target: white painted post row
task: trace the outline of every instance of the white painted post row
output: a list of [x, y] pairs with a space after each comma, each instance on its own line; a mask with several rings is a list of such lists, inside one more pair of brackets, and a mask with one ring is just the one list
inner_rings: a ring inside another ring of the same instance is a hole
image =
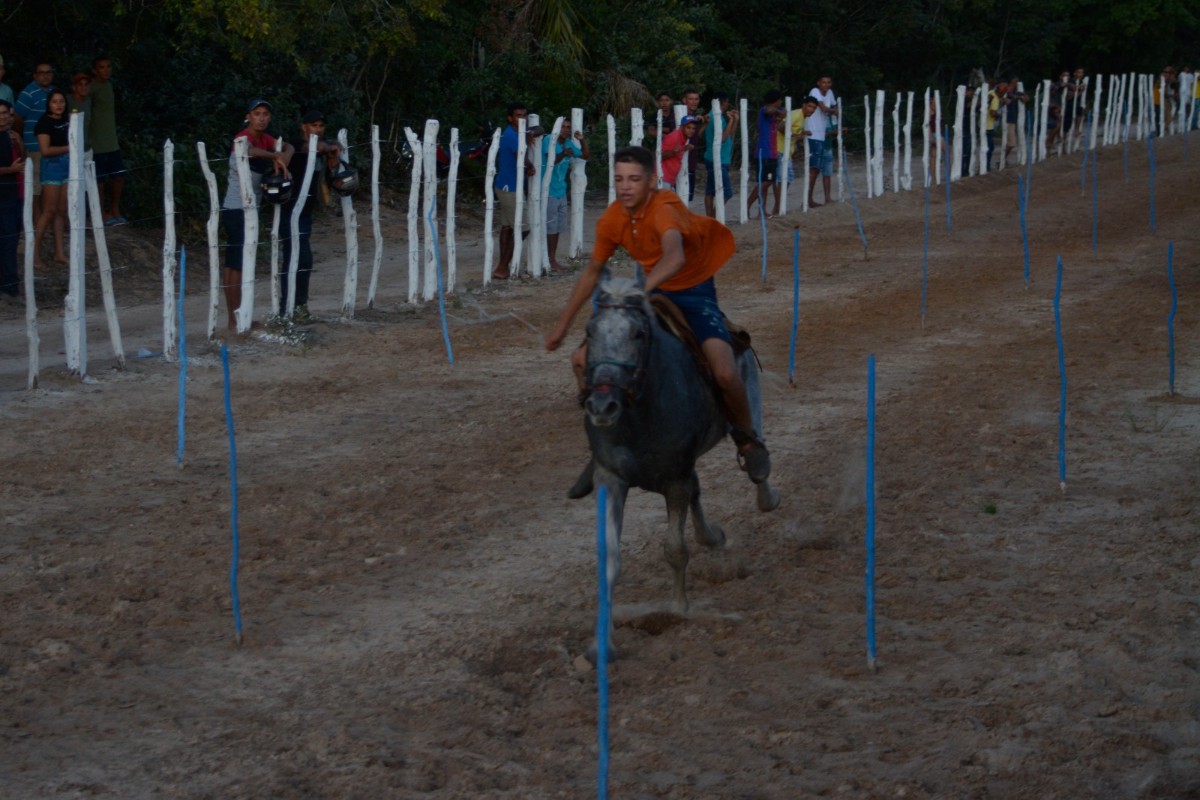
[[164, 164], [163, 187], [164, 229], [162, 278], [163, 282], [163, 356], [168, 361], [175, 360], [178, 356], [176, 345], [177, 340], [175, 271], [176, 263], [175, 255], [176, 235], [174, 220], [174, 198], [173, 175], [174, 149], [173, 143], [168, 139], [164, 145], [163, 152]]

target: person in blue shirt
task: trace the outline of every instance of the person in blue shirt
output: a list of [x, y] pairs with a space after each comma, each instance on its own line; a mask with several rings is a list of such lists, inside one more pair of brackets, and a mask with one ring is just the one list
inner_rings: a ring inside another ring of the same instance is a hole
[[[519, 176], [517, 161], [519, 142], [517, 130], [520, 120], [527, 118], [527, 109], [523, 103], [515, 102], [508, 105], [507, 119], [508, 123], [499, 140], [498, 164], [494, 185], [499, 197], [501, 227], [499, 237], [500, 248], [499, 261], [491, 276], [495, 280], [507, 280], [512, 274], [512, 259], [515, 249], [516, 203], [517, 181], [533, 173], [533, 166], [527, 160]], [[532, 141], [532, 135], [527, 131], [527, 147]], [[522, 224], [522, 236], [527, 234], [526, 226]]]
[[[552, 169], [545, 212], [547, 248], [551, 271], [557, 273], [569, 272], [556, 261], [556, 251], [561, 232], [568, 228], [569, 222], [568, 176], [574, 158], [590, 159], [590, 151], [581, 131], [572, 132], [570, 120], [564, 120], [557, 137], [543, 137], [543, 168]], [[552, 143], [554, 156], [552, 161], [550, 154]]]
[[[719, 91], [713, 98], [719, 101], [722, 118], [722, 136], [719, 148], [720, 157], [719, 162], [722, 176], [724, 203], [734, 195], [729, 169], [731, 163], [733, 146], [739, 119], [739, 111], [731, 108], [727, 94]], [[715, 207], [716, 183], [714, 171], [716, 162], [714, 144], [715, 124], [708, 124], [704, 131], [705, 142], [704, 162], [706, 169], [705, 212], [708, 217], [716, 217]]]

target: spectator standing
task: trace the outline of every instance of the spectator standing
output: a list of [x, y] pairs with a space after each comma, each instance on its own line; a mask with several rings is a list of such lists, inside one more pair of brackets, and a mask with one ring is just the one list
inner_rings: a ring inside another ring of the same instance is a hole
[[664, 138], [662, 146], [662, 162], [663, 180], [667, 187], [674, 191], [677, 179], [687, 155], [694, 147], [691, 141], [697, 126], [696, 118], [689, 116], [684, 116], [680, 121], [679, 127]]
[[1005, 122], [1007, 127], [1007, 141], [1005, 155], [1005, 161], [1010, 157], [1018, 142], [1017, 124], [1021, 105], [1027, 105], [1030, 97], [1020, 89], [1020, 79], [1014, 75], [1007, 84], [1007, 88], [1002, 97], [1002, 103], [1004, 107]]
[[272, 106], [265, 99], [254, 99], [249, 104], [244, 129], [235, 136], [229, 160], [229, 175], [227, 191], [222, 205], [221, 219], [226, 235], [226, 264], [222, 275], [228, 314], [228, 326], [230, 330], [237, 330], [236, 312], [242, 301], [243, 248], [245, 240], [245, 213], [239, 176], [237, 169], [236, 144], [239, 139], [247, 139], [252, 191], [258, 201], [254, 210], [261, 206], [262, 190], [262, 179], [269, 172], [288, 175], [288, 166], [294, 151], [291, 144], [284, 143], [281, 152], [275, 152], [276, 139], [267, 132], [272, 116]]
[[85, 152], [91, 150], [90, 126], [92, 111], [92, 100], [90, 96], [90, 89], [91, 77], [85, 73], [80, 72], [74, 75], [71, 82], [72, 92], [68, 99], [68, 106], [71, 114], [80, 113], [85, 114], [83, 131]]
[[[781, 118], [787, 113], [782, 109], [783, 97], [781, 92], [773, 89], [768, 91], [764, 97], [764, 102], [757, 112], [757, 139], [754, 155], [756, 163], [753, 173], [756, 177], [755, 185], [748, 198], [747, 205], [752, 208], [757, 198], [762, 203], [765, 214], [766, 195], [777, 179], [778, 165], [777, 130]], [[768, 218], [774, 214], [766, 214]]]
[[826, 203], [831, 202], [831, 179], [833, 167], [833, 142], [828, 140], [836, 134], [839, 111], [838, 101], [832, 90], [833, 81], [830, 76], [821, 76], [809, 94], [818, 101], [817, 110], [807, 122], [806, 129], [810, 131], [809, 194], [809, 207], [818, 207], [822, 204], [815, 202], [815, 186], [818, 175], [822, 177]]
[[663, 138], [676, 129], [673, 100], [667, 92], [660, 92], [656, 98], [657, 107], [651, 118], [652, 122], [646, 124], [646, 138], [652, 142], [656, 142], [658, 134], [657, 119], [657, 112], [661, 110], [663, 118], [662, 133]]
[[[93, 59], [91, 94], [92, 102], [92, 113], [89, 127], [93, 145], [98, 187], [105, 225], [120, 225], [128, 221], [122, 215], [121, 202], [126, 169], [120, 149], [115, 118], [115, 97], [111, 80], [112, 64], [108, 56], [100, 56]], [[109, 204], [104, 206], [106, 188], [109, 192]]]
[[38, 256], [43, 236], [48, 228], [52, 228], [56, 263], [63, 265], [68, 264], [65, 243], [65, 228], [67, 217], [67, 185], [69, 173], [69, 135], [70, 117], [66, 95], [62, 90], [52, 89], [48, 95], [45, 114], [40, 117], [35, 127], [41, 158], [42, 207], [35, 226], [34, 247], [34, 263], [40, 263]]
[[[318, 160], [306, 196], [298, 196], [302, 178], [293, 179], [293, 197], [282, 206], [281, 221], [282, 264], [280, 283], [281, 287], [279, 317], [286, 316], [292, 246], [291, 219], [297, 204], [302, 204], [298, 224], [298, 261], [293, 318], [299, 322], [309, 322], [312, 318], [308, 308], [310, 278], [313, 266], [311, 239], [314, 212], [321, 200], [324, 169]], [[296, 164], [306, 170], [310, 137], [316, 135], [318, 159], [323, 156], [329, 169], [336, 169], [340, 163], [341, 149], [337, 142], [325, 139], [326, 118], [321, 111], [308, 111], [302, 118], [299, 137], [288, 140], [296, 157]]]
[[[581, 130], [572, 133], [570, 120], [564, 119], [558, 137], [543, 137], [543, 167], [551, 170], [547, 204], [545, 209], [547, 250], [551, 271], [557, 273], [569, 272], [556, 261], [557, 246], [562, 231], [568, 229], [569, 219], [568, 178], [573, 158], [590, 159], [590, 150]], [[554, 156], [552, 160], [550, 153], [552, 143]]]
[[695, 88], [689, 88], [684, 91], [683, 99], [686, 110], [686, 115], [696, 119], [696, 132], [689, 137], [690, 148], [687, 155], [687, 171], [689, 179], [689, 192], [687, 200], [689, 204], [694, 197], [696, 182], [697, 168], [704, 150], [704, 136], [708, 123], [708, 117], [700, 112], [700, 94]]
[[1052, 82], [1049, 92], [1047, 125], [1046, 150], [1050, 151], [1060, 133], [1064, 124], [1063, 107], [1066, 87], [1070, 74], [1064, 71], [1060, 74], [1058, 82]]
[[[733, 190], [729, 172], [732, 156], [733, 144], [739, 117], [738, 110], [730, 108], [728, 94], [719, 91], [714, 97], [718, 101], [722, 119], [722, 126], [719, 159], [723, 188], [723, 202], [727, 202], [733, 195]], [[716, 217], [715, 197], [716, 193], [715, 166], [717, 162], [715, 143], [715, 123], [705, 126], [704, 137], [705, 142], [704, 159], [706, 174], [705, 207], [707, 216]]]
[[[809, 96], [803, 100], [800, 107], [792, 110], [789, 119], [778, 126], [776, 147], [780, 158], [783, 158], [787, 150], [787, 141], [790, 136], [792, 143], [791, 159], [785, 165], [781, 164], [779, 170], [782, 179], [776, 183], [774, 192], [775, 214], [779, 214], [782, 181], [786, 179], [788, 186], [794, 181], [795, 175], [793, 161], [802, 150], [802, 140], [812, 134], [806, 128], [808, 119], [814, 114], [817, 108], [817, 99]], [[786, 165], [786, 178], [782, 177]]]
[[[499, 142], [498, 167], [493, 186], [499, 194], [501, 213], [501, 227], [499, 237], [500, 248], [499, 261], [491, 276], [495, 280], [505, 280], [511, 276], [512, 260], [515, 251], [516, 195], [518, 180], [524, 180], [536, 170], [528, 160], [528, 150], [523, 170], [519, 170], [517, 161], [519, 149], [518, 129], [520, 120], [527, 118], [527, 109], [522, 102], [509, 103], [507, 115], [508, 124], [502, 133]], [[527, 146], [532, 143], [533, 135], [528, 129], [526, 133]], [[526, 225], [522, 222], [522, 238], [527, 235]]]
[[40, 217], [41, 205], [41, 192], [40, 169], [41, 155], [36, 134], [34, 129], [38, 121], [46, 111], [46, 104], [49, 93], [53, 88], [54, 69], [49, 62], [40, 62], [35, 67], [32, 81], [21, 93], [14, 106], [14, 127], [23, 134], [23, 144], [28, 157], [32, 158], [34, 165], [33, 180], [34, 200], [33, 211], [35, 218]]
[[25, 164], [22, 137], [12, 129], [14, 117], [13, 107], [10, 101], [0, 98], [0, 295], [14, 297], [18, 296], [18, 280], [17, 251], [21, 229], [21, 207], [20, 190]]
[[2, 56], [0, 56], [0, 99], [9, 103], [10, 108], [15, 105], [15, 97], [12, 88], [3, 82], [5, 71], [5, 64]]
[[988, 103], [986, 136], [986, 169], [989, 173], [993, 170], [992, 163], [992, 158], [995, 148], [995, 136], [997, 127], [1001, 124], [1001, 103], [1000, 99], [1007, 91], [1007, 85], [1003, 83], [998, 83], [989, 89], [986, 101]]

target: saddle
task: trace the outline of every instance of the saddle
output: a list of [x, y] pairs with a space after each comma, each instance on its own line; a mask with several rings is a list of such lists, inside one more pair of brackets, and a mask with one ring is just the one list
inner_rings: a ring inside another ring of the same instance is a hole
[[[698, 341], [679, 307], [666, 297], [660, 294], [650, 294], [649, 299], [659, 321], [665, 329], [683, 342], [696, 361], [697, 365], [706, 378], [711, 379], [711, 368]], [[750, 333], [744, 328], [733, 323], [725, 316], [724, 322], [731, 336], [735, 359], [740, 358], [743, 353], [750, 351], [758, 362], [757, 354], [753, 350]]]

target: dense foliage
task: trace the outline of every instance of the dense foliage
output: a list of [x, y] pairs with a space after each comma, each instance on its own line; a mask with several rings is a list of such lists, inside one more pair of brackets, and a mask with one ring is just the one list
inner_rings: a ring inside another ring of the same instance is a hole
[[633, 103], [650, 109], [652, 94], [665, 89], [677, 97], [688, 86], [756, 100], [771, 86], [804, 94], [821, 72], [834, 76], [838, 92], [852, 98], [872, 89], [948, 88], [965, 81], [972, 68], [991, 76], [1049, 77], [1060, 69], [1084, 65], [1090, 72], [1157, 71], [1165, 64], [1192, 65], [1200, 51], [1200, 15], [1194, 0], [901, 0], [700, 0], [287, 0], [45, 0], [39, 4], [18, 0], [0, 13], [7, 82], [19, 93], [39, 59], [53, 61], [65, 86], [68, 73], [89, 67], [93, 54], [110, 54], [114, 62], [121, 133], [127, 160], [148, 166], [159, 160], [164, 138], [175, 140], [181, 160], [196, 140], [208, 141], [211, 154], [220, 155], [241, 122], [249, 97], [267, 96], [276, 108], [275, 131], [291, 130], [303, 109], [318, 107], [329, 113], [331, 127], [348, 127], [352, 142], [366, 142], [371, 123], [379, 124], [393, 157], [406, 124], [419, 131], [421, 121], [432, 116], [472, 137], [482, 121], [502, 122], [505, 103], [522, 98], [532, 110], [552, 115], [582, 105], [592, 126], [608, 111], [622, 116]]

